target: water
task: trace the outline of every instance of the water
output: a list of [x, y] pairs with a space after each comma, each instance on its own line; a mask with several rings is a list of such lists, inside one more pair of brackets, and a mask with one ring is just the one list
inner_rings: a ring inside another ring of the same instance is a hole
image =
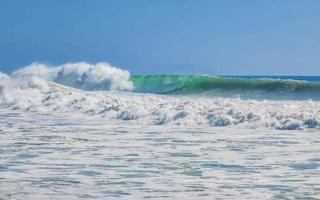
[[126, 71], [114, 67], [106, 63], [92, 65], [85, 63], [71, 63], [51, 68], [37, 63], [16, 71], [10, 75], [0, 74], [0, 199], [131, 199], [320, 199], [320, 77], [231, 77], [168, 75], [135, 76]]
[[319, 83], [320, 83], [320, 76], [225, 76], [227, 77], [231, 77], [248, 78], [257, 79], [255, 78], [261, 79], [265, 79], [265, 78], [269, 79], [273, 79], [288, 80], [306, 81], [310, 82]]
[[0, 155], [0, 199], [185, 199], [315, 199], [320, 198], [320, 136], [319, 131], [286, 131], [199, 127], [188, 127], [141, 125], [128, 122], [106, 121], [97, 119], [85, 118], [72, 118], [65, 116], [42, 115], [34, 113], [11, 111], [5, 111], [0, 114], [0, 132], [1, 138]]
[[306, 77], [308, 76], [214, 76], [192, 75], [149, 75], [145, 76], [137, 75], [133, 75], [130, 80], [133, 82], [134, 88], [133, 92], [142, 92], [163, 94], [186, 95], [188, 96], [193, 95], [211, 97], [237, 97], [245, 99], [274, 100], [306, 100], [311, 99], [316, 100], [320, 100], [320, 77], [316, 76]]
[[[297, 130], [314, 129], [319, 130], [320, 126], [320, 101], [312, 99], [302, 99], [288, 100], [283, 97], [289, 97], [290, 94], [305, 98], [302, 91], [287, 92], [283, 95], [279, 95], [277, 90], [279, 82], [272, 80], [258, 80], [254, 79], [252, 83], [250, 79], [240, 80], [208, 77], [210, 83], [214, 80], [223, 86], [234, 85], [234, 81], [242, 83], [241, 87], [246, 88], [238, 90], [243, 95], [247, 94], [252, 96], [256, 90], [252, 91], [247, 89], [249, 87], [260, 87], [273, 86], [270, 93], [261, 91], [263, 95], [256, 99], [248, 99], [240, 97], [228, 97], [209, 95], [203, 95], [203, 93], [192, 94], [186, 93], [180, 95], [176, 94], [158, 94], [110, 91], [100, 91], [92, 90], [88, 91], [66, 86], [36, 77], [13, 77], [15, 76], [0, 81], [0, 109], [16, 110], [48, 114], [56, 114], [67, 113], [71, 116], [94, 116], [106, 121], [113, 120], [131, 121], [136, 123], [148, 125], [168, 125], [191, 126], [222, 126], [254, 128], [258, 128], [265, 127], [273, 129], [286, 130]], [[293, 84], [293, 89], [297, 90], [304, 89], [305, 84], [310, 95], [310, 83], [299, 83], [297, 85]], [[93, 81], [83, 79], [84, 82], [88, 88]], [[280, 86], [292, 85], [291, 80], [289, 83], [280, 81]], [[198, 87], [198, 76], [195, 81], [191, 85]], [[280, 99], [277, 100], [269, 99], [273, 94]], [[73, 79], [69, 80], [70, 77], [65, 80], [73, 83]], [[162, 84], [152, 84], [157, 87]], [[202, 76], [199, 83], [203, 83]], [[224, 92], [231, 92], [227, 88]], [[267, 94], [268, 98], [261, 98]], [[236, 94], [232, 88], [231, 93]], [[143, 78], [143, 80], [149, 80], [149, 78]], [[205, 92], [212, 92], [211, 88], [210, 90]], [[137, 86], [136, 82], [132, 83]], [[75, 78], [73, 74], [71, 78]], [[189, 79], [187, 76], [187, 83]], [[180, 83], [184, 81], [177, 81]], [[166, 80], [161, 78], [162, 81]]]
[[53, 82], [70, 87], [90, 91], [127, 91], [143, 93], [163, 94], [193, 96], [220, 97], [264, 100], [308, 100], [310, 99], [320, 101], [320, 76], [220, 76], [198, 75], [131, 75], [128, 71], [117, 68], [107, 63], [87, 64], [89, 63], [69, 63], [62, 65], [53, 67], [49, 67], [43, 64], [35, 63], [15, 71], [10, 76], [0, 73], [0, 86], [3, 81], [13, 79], [13, 82], [18, 82], [22, 79], [33, 77], [37, 77], [44, 80]]

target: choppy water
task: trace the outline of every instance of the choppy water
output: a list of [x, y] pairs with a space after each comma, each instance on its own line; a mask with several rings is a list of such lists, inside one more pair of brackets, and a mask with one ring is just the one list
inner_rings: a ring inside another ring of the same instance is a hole
[[0, 199], [32, 200], [37, 199], [195, 199], [320, 199], [320, 77], [232, 77], [167, 75], [135, 76], [124, 70], [114, 67], [107, 63], [98, 63], [94, 65], [83, 63], [68, 63], [60, 66], [50, 67], [40, 64], [33, 64], [7, 75], [0, 73]]
[[139, 125], [135, 123], [88, 118], [77, 119], [66, 116], [52, 116], [20, 111], [1, 110], [0, 119], [0, 199], [320, 199], [320, 134], [318, 130], [293, 131], [286, 131], [258, 129], [222, 128], [201, 126], [199, 127]]

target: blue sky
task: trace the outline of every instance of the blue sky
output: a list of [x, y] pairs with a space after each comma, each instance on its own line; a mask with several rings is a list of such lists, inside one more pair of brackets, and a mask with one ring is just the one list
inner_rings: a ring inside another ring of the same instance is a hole
[[36, 0], [23, 1], [19, 0], [0, 0], [0, 71], [7, 72], [34, 62], [40, 62], [54, 65], [70, 62], [86, 61], [92, 63], [104, 61], [128, 70], [133, 74], [200, 74], [223, 75], [320, 75], [320, 0], [184, 0], [56, 0], [52, 1]]

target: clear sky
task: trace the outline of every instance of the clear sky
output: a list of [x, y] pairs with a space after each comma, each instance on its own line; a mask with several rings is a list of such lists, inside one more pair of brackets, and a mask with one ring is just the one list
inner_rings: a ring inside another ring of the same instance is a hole
[[223, 75], [320, 75], [320, 0], [50, 0], [0, 0], [0, 71], [7, 72], [34, 62], [40, 62], [54, 65], [70, 62], [86, 61], [92, 63], [105, 61], [128, 70], [133, 74], [200, 74]]

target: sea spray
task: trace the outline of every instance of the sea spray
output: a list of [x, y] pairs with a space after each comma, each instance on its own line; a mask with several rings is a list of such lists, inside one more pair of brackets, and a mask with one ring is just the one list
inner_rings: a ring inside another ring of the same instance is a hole
[[89, 63], [69, 63], [59, 66], [49, 67], [43, 64], [34, 63], [29, 66], [23, 68], [13, 72], [12, 77], [17, 78], [24, 77], [28, 77], [35, 76], [48, 81], [51, 81], [67, 86], [87, 90], [110, 90], [117, 91], [122, 90], [129, 91], [133, 89], [133, 84], [129, 79], [130, 75], [128, 71], [117, 68], [107, 63], [87, 64]]

